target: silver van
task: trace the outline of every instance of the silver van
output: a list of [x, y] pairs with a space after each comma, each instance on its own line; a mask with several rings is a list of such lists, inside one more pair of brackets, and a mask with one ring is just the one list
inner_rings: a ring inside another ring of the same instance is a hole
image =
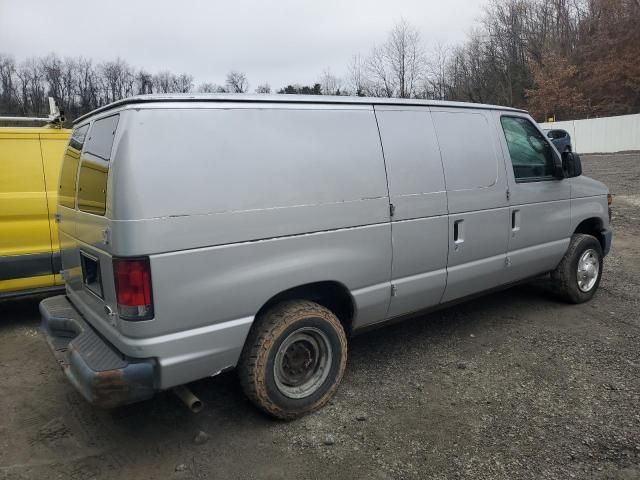
[[278, 418], [291, 419], [323, 407], [334, 394], [345, 372], [348, 337], [363, 330], [547, 273], [564, 299], [577, 304], [593, 298], [611, 242], [607, 187], [582, 175], [579, 157], [570, 151], [561, 156], [525, 111], [486, 105], [372, 98], [288, 96], [176, 95], [134, 97], [110, 104], [78, 119], [61, 169], [58, 217], [66, 294], [44, 300], [40, 308], [49, 345], [72, 383], [92, 403], [106, 408], [146, 399], [156, 393], [235, 368], [245, 393], [260, 409]]

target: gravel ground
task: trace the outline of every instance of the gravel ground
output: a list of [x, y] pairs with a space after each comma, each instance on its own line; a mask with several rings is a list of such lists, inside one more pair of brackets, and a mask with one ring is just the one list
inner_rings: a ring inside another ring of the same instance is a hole
[[606, 261], [600, 292], [587, 304], [572, 306], [558, 302], [544, 282], [538, 281], [357, 337], [351, 344], [347, 375], [335, 399], [323, 411], [291, 423], [276, 422], [257, 412], [243, 396], [232, 372], [191, 385], [207, 406], [197, 416], [187, 411], [170, 392], [146, 402], [112, 411], [91, 409], [69, 384], [49, 352], [38, 329], [37, 300], [0, 303], [0, 479], [105, 479], [296, 478], [461, 479], [567, 478], [640, 479], [640, 321], [639, 314], [640, 286], [640, 154], [583, 157], [585, 173], [607, 183], [615, 195], [613, 223], [615, 230], [613, 251]]

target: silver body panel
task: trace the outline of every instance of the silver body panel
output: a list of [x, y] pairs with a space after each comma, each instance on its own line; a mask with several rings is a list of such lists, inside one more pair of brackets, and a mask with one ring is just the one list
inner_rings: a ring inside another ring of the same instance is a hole
[[447, 220], [447, 198], [440, 152], [433, 123], [429, 109], [407, 106], [376, 106], [376, 113], [386, 165], [390, 200], [395, 210], [392, 220], [393, 259], [391, 276], [395, 289], [395, 294], [391, 300], [387, 317], [390, 318], [436, 305], [440, 302], [446, 285], [446, 262], [448, 245]]
[[[128, 100], [80, 120], [79, 125], [119, 112], [108, 174], [104, 216], [59, 206], [62, 259], [68, 297], [89, 323], [123, 354], [136, 358], [156, 358], [159, 366], [159, 387], [164, 389], [213, 374], [235, 365], [257, 312], [274, 296], [289, 289], [318, 282], [333, 282], [345, 287], [353, 298], [355, 330], [554, 269], [566, 250], [571, 235], [580, 221], [597, 216], [608, 227], [606, 186], [585, 177], [530, 183], [516, 183], [498, 117], [504, 114], [530, 117], [518, 110], [484, 106], [411, 102], [336, 101], [314, 102], [308, 99], [262, 101], [223, 96], [209, 102], [200, 97], [177, 102], [167, 98]], [[152, 275], [155, 318], [139, 322], [121, 320], [117, 313], [112, 257], [149, 256]], [[98, 259], [101, 270], [103, 298], [87, 290], [82, 281], [80, 250]], [[519, 211], [517, 231], [512, 228], [513, 210]]]
[[[512, 282], [552, 270], [560, 261], [569, 244], [571, 235], [575, 228], [571, 230], [571, 182], [567, 179], [554, 179], [534, 182], [516, 183], [513, 168], [507, 168], [507, 178], [510, 194], [508, 252], [510, 266], [506, 272], [508, 282]], [[504, 135], [499, 135], [501, 150], [505, 160], [505, 165], [510, 166], [509, 152]], [[494, 112], [497, 126], [501, 115], [528, 117], [521, 114], [509, 112]], [[603, 191], [606, 202], [606, 190]]]
[[[499, 153], [491, 112], [482, 110], [437, 108], [433, 114], [444, 168], [448, 201], [449, 221], [448, 277], [443, 301], [450, 301], [473, 294], [484, 289], [492, 288], [505, 283], [505, 261], [507, 250], [507, 238], [505, 230], [508, 217], [504, 160]], [[456, 222], [458, 226], [458, 239], [455, 238]]]

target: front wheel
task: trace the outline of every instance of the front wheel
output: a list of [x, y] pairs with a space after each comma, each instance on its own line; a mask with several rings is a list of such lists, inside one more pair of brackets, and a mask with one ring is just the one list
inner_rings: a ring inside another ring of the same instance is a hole
[[573, 234], [568, 250], [558, 266], [551, 274], [558, 292], [563, 298], [571, 303], [582, 303], [591, 299], [597, 290], [601, 279], [603, 267], [603, 252], [599, 241], [594, 236], [583, 234]]
[[283, 302], [270, 309], [257, 318], [245, 343], [238, 367], [239, 378], [245, 393], [254, 404], [270, 415], [282, 419], [293, 419], [318, 410], [330, 400], [336, 391], [345, 371], [347, 355], [347, 342], [345, 332], [338, 318], [329, 310], [322, 306], [310, 301], [297, 300]]

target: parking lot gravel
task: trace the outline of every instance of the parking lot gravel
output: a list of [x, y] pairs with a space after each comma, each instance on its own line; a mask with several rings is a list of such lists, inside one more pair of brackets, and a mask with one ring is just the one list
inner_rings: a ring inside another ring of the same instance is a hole
[[591, 302], [577, 306], [560, 303], [546, 281], [542, 279], [356, 337], [351, 343], [346, 377], [334, 400], [323, 410], [294, 422], [275, 421], [258, 412], [244, 397], [233, 372], [197, 382], [190, 387], [206, 404], [200, 414], [192, 414], [168, 391], [149, 401], [110, 411], [94, 409], [73, 389], [52, 357], [39, 330], [38, 298], [0, 302], [0, 479], [275, 479], [279, 478], [470, 479], [640, 479], [640, 153], [583, 157], [584, 173], [608, 184], [614, 196], [613, 213], [614, 242], [599, 291]]

